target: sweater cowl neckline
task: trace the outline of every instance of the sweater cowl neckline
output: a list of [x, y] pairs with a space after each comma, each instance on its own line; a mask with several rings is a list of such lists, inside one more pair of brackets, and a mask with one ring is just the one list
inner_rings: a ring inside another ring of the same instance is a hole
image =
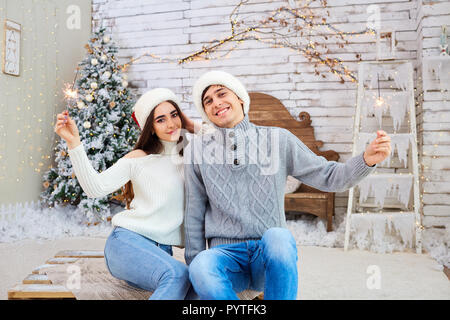
[[145, 156], [133, 158], [129, 158], [129, 159], [138, 160], [150, 159], [152, 158], [164, 156], [172, 156], [179, 155], [179, 153], [177, 150], [177, 143], [179, 142], [172, 142], [161, 140], [159, 140], [161, 143], [163, 147], [162, 151], [159, 153], [154, 153], [148, 154]]
[[165, 141], [160, 139], [161, 144], [162, 142], [163, 148], [163, 149], [160, 155], [175, 155], [179, 153], [177, 150], [177, 147], [178, 141], [173, 142], [169, 141]]
[[212, 134], [219, 143], [223, 143], [223, 141], [224, 137], [228, 137], [232, 139], [234, 139], [237, 137], [243, 137], [247, 136], [249, 132], [254, 126], [249, 120], [249, 119], [248, 115], [245, 115], [242, 121], [240, 121], [237, 125], [232, 128], [227, 128], [219, 127], [213, 124], [214, 129], [215, 129], [212, 133]]
[[245, 115], [243, 119], [236, 125], [232, 128], [229, 128], [219, 127], [213, 124], [213, 127], [217, 130], [221, 132], [222, 134], [226, 134], [231, 132], [234, 131], [242, 131], [244, 132], [250, 129], [251, 127], [251, 123], [250, 123], [248, 115]]

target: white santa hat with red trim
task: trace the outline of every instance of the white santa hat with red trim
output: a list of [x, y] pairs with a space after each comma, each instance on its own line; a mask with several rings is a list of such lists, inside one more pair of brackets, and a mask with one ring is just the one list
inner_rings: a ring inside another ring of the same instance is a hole
[[168, 101], [172, 101], [179, 106], [180, 104], [179, 100], [173, 91], [169, 89], [165, 88], [155, 88], [145, 93], [140, 97], [136, 103], [133, 108], [133, 112], [132, 116], [142, 131], [148, 117], [153, 109], [163, 102]]
[[235, 93], [243, 102], [243, 108], [244, 114], [248, 114], [250, 103], [250, 98], [247, 91], [244, 86], [239, 80], [229, 73], [222, 71], [211, 71], [202, 75], [195, 83], [193, 89], [193, 97], [194, 103], [203, 120], [209, 123], [211, 122], [205, 112], [202, 101], [202, 94], [204, 90], [208, 87], [212, 85], [222, 85], [226, 87]]

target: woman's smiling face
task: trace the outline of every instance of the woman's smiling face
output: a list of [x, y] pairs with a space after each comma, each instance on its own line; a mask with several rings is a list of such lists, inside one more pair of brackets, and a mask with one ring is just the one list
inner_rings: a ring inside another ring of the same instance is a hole
[[153, 127], [158, 138], [165, 141], [170, 141], [174, 142], [178, 140], [180, 136], [182, 124], [180, 115], [175, 107], [169, 102], [165, 101], [160, 104], [155, 108], [153, 124]]

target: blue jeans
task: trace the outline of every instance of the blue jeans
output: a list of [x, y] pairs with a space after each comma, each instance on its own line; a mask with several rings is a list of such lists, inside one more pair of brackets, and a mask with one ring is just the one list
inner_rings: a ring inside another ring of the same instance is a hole
[[251, 240], [234, 244], [219, 245], [199, 253], [189, 265], [189, 274], [192, 285], [201, 299], [210, 300], [238, 300], [237, 293], [247, 289], [264, 291], [264, 299], [271, 300], [295, 300], [297, 296], [298, 281], [297, 260], [297, 250], [295, 240], [288, 229], [281, 228], [271, 228], [266, 231], [260, 240]]
[[149, 299], [156, 300], [182, 300], [186, 298], [188, 291], [191, 292], [187, 298], [196, 294], [191, 288], [188, 272], [188, 268], [186, 265], [172, 257], [172, 246], [160, 244], [139, 234], [124, 228], [116, 227], [107, 239], [104, 251], [105, 261], [109, 271], [114, 277], [125, 281], [132, 286], [148, 291], [154, 292]]

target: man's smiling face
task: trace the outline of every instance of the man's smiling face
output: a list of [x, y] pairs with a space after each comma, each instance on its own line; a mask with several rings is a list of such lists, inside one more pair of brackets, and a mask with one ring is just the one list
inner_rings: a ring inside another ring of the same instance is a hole
[[232, 128], [240, 122], [244, 118], [243, 105], [243, 101], [232, 91], [226, 87], [221, 85], [211, 85], [206, 91], [202, 98], [203, 107], [210, 121], [214, 123], [216, 126], [226, 128]]

